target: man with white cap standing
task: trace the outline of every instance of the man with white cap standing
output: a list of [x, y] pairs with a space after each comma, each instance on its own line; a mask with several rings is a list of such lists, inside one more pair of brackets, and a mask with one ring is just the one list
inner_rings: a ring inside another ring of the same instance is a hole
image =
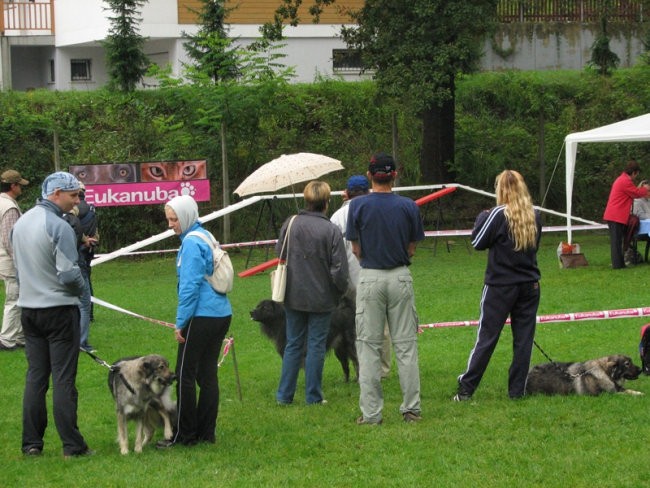
[[[356, 292], [359, 274], [361, 267], [357, 258], [352, 251], [352, 244], [345, 237], [346, 230], [349, 211], [349, 203], [354, 198], [363, 196], [369, 193], [369, 184], [366, 175], [354, 175], [349, 177], [343, 195], [343, 202], [341, 207], [333, 213], [330, 219], [333, 223], [339, 227], [344, 236], [344, 240], [348, 262], [349, 279], [348, 286], [345, 296], [354, 304], [356, 303]], [[381, 358], [382, 378], [388, 377], [390, 371], [391, 361], [391, 348], [390, 335], [387, 324], [384, 331], [384, 341], [382, 347]]]
[[24, 337], [21, 324], [21, 313], [18, 304], [18, 284], [16, 278], [16, 271], [13, 260], [13, 252], [11, 244], [11, 233], [15, 223], [22, 214], [16, 200], [22, 193], [22, 186], [29, 184], [16, 170], [7, 170], [0, 175], [0, 278], [5, 282], [5, 301], [0, 332], [0, 351], [12, 351], [24, 346]]
[[79, 300], [85, 285], [78, 263], [77, 241], [73, 228], [61, 217], [79, 203], [79, 181], [70, 173], [56, 172], [46, 178], [42, 186], [42, 198], [15, 223], [12, 239], [19, 289], [18, 305], [22, 308], [22, 324], [25, 337], [25, 349], [28, 366], [23, 401], [23, 419], [22, 450], [25, 455], [36, 456], [41, 454], [44, 446], [43, 438], [47, 423], [46, 395], [51, 375], [53, 388], [53, 414], [56, 427], [63, 444], [63, 453], [65, 458], [92, 454], [77, 426], [77, 399], [76, 380], [80, 338], [80, 321]]

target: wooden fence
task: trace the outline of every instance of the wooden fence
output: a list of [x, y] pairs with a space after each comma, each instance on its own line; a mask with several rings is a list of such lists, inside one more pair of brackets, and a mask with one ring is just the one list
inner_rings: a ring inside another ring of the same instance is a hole
[[598, 23], [605, 14], [609, 22], [643, 22], [643, 13], [642, 2], [638, 0], [523, 0], [500, 0], [497, 7], [497, 15], [500, 22], [505, 23], [528, 22], [532, 23], [555, 22]]

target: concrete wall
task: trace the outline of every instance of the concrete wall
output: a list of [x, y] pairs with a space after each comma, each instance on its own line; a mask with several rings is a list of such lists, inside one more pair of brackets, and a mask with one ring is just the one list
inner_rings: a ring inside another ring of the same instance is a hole
[[[481, 66], [483, 70], [489, 71], [507, 69], [530, 70], [557, 70], [562, 69], [581, 70], [587, 66], [591, 58], [591, 48], [600, 31], [599, 26], [592, 24], [504, 24], [493, 38], [486, 41]], [[633, 66], [644, 49], [641, 39], [645, 36], [639, 25], [619, 25], [613, 24], [608, 26], [608, 32], [610, 39], [610, 48], [620, 59], [619, 67], [628, 67]]]
[[[102, 0], [56, 0], [55, 5], [56, 33], [56, 46], [63, 46], [94, 43], [98, 40], [105, 38], [110, 27], [109, 17], [112, 12], [104, 10], [108, 5]], [[178, 17], [177, 0], [154, 0], [146, 3], [141, 10], [141, 17], [147, 21], [141, 24], [140, 35], [154, 39], [174, 37], [180, 37], [183, 26], [178, 25]]]
[[[332, 54], [334, 49], [345, 49], [346, 45], [339, 36], [341, 25], [317, 25], [309, 24], [285, 28], [284, 36], [287, 38], [280, 43], [285, 45], [276, 51], [286, 56], [278, 61], [287, 66], [292, 66], [295, 71], [295, 77], [292, 81], [309, 83], [320, 77], [336, 77], [352, 81], [361, 79], [358, 73], [348, 73], [342, 74], [333, 72]], [[259, 25], [238, 26], [234, 26], [229, 34], [236, 39], [239, 45], [245, 46], [259, 38]]]
[[[54, 86], [50, 86], [51, 89], [62, 90], [70, 90], [83, 91], [94, 90], [105, 85], [108, 81], [108, 77], [103, 48], [92, 46], [80, 46], [78, 47], [62, 47], [56, 49], [55, 59], [56, 79]], [[91, 59], [91, 71], [92, 79], [88, 81], [73, 81], [71, 78], [71, 59]]]

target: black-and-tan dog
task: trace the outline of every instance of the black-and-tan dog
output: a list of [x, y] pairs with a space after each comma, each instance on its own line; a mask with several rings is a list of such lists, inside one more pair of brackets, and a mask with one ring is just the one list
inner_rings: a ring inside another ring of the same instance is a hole
[[136, 435], [134, 449], [136, 453], [142, 452], [142, 448], [151, 440], [156, 428], [162, 421], [165, 439], [171, 439], [173, 435], [173, 426], [176, 416], [176, 402], [171, 399], [171, 386], [176, 377], [170, 369], [168, 360], [159, 355], [152, 354], [147, 356], [123, 358], [115, 362], [111, 367], [108, 377], [108, 384], [116, 404], [118, 432], [118, 440], [121, 454], [128, 454], [129, 450], [128, 443], [127, 420], [136, 420]]
[[[352, 363], [358, 379], [358, 360], [356, 350], [355, 306], [353, 302], [346, 298], [342, 298], [338, 306], [333, 312], [331, 318], [330, 330], [327, 340], [327, 350], [333, 350], [342, 367], [346, 383], [350, 378], [350, 361]], [[262, 333], [274, 343], [277, 352], [282, 358], [286, 344], [286, 330], [284, 306], [271, 300], [262, 300], [250, 313], [251, 318], [260, 323]]]
[[527, 394], [566, 395], [572, 394], [583, 395], [598, 395], [605, 392], [614, 393], [624, 393], [634, 395], [643, 395], [643, 392], [627, 389], [623, 386], [626, 380], [634, 380], [638, 378], [642, 369], [634, 364], [629, 356], [621, 355], [612, 355], [584, 362], [547, 363], [535, 366], [529, 371], [526, 389]]

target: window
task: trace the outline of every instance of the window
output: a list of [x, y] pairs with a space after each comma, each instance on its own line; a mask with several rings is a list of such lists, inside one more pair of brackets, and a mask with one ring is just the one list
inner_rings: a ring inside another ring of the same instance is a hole
[[71, 81], [89, 81], [92, 79], [91, 72], [91, 59], [71, 59]]
[[50, 83], [54, 83], [56, 81], [55, 76], [55, 64], [54, 59], [50, 59], [49, 62], [49, 81]]
[[360, 52], [356, 50], [340, 49], [333, 49], [333, 72], [360, 72], [363, 68]]

